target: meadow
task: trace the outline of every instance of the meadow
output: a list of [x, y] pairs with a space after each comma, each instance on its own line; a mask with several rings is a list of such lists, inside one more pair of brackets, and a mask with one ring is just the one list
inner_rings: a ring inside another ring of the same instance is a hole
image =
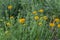
[[60, 0], [0, 0], [0, 40], [60, 40]]

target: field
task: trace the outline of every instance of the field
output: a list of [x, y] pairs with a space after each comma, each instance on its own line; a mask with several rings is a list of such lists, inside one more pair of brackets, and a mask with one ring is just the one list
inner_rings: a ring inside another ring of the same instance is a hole
[[0, 0], [0, 40], [60, 40], [60, 0]]

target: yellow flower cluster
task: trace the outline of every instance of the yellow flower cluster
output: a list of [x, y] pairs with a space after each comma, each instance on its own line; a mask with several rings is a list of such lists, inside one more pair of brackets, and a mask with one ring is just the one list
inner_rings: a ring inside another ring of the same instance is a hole
[[58, 18], [54, 18], [53, 21], [53, 23], [50, 23], [49, 26], [51, 27], [58, 26], [56, 27], [60, 28], [60, 23], [59, 25], [60, 19]]
[[[49, 26], [52, 27], [56, 26], [55, 23], [50, 23]], [[57, 27], [60, 28], [60, 24], [57, 24]]]
[[[38, 10], [38, 12], [43, 13], [44, 11], [45, 10], [42, 9]], [[43, 16], [43, 19], [46, 20], [49, 18], [47, 16]], [[37, 16], [34, 17], [35, 20], [38, 20], [39, 18], [38, 14]], [[34, 11], [31, 13], [36, 14], [37, 14], [37, 11]]]
[[[43, 13], [44, 11], [45, 10], [42, 9], [38, 10], [38, 12]], [[33, 11], [32, 14], [37, 14], [37, 11]]]

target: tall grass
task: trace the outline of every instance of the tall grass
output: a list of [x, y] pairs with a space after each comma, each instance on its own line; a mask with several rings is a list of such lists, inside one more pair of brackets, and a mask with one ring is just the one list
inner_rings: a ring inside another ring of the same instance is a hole
[[[60, 40], [60, 0], [0, 0], [0, 40]], [[10, 9], [12, 10], [8, 9], [9, 4], [10, 5], [12, 6], [12, 9]]]

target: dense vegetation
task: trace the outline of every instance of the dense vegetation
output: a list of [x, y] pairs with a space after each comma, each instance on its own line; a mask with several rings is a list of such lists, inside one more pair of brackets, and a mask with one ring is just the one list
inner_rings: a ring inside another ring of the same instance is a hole
[[0, 40], [60, 40], [60, 0], [0, 0]]

